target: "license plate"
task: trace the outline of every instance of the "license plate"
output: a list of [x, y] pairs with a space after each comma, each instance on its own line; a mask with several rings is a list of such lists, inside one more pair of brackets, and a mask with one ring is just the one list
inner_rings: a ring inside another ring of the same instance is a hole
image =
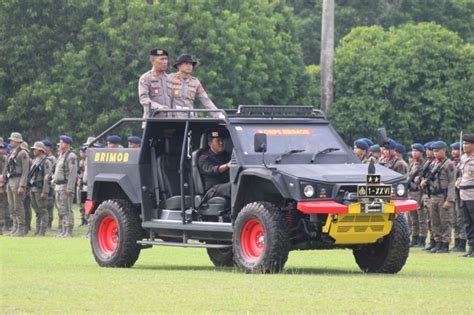
[[391, 197], [392, 187], [391, 185], [358, 185], [357, 190], [358, 197]]

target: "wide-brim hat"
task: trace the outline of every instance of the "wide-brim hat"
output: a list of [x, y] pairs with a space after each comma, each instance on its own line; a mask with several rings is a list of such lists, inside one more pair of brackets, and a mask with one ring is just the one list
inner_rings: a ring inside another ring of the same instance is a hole
[[46, 147], [44, 143], [40, 141], [36, 141], [38, 142], [35, 142], [33, 146], [32, 145], [31, 149], [40, 150], [44, 152], [45, 154], [46, 152]]
[[28, 143], [25, 141], [24, 140], [21, 144], [21, 148], [28, 152], [29, 153], [30, 153], [30, 149]]
[[193, 67], [197, 65], [197, 62], [193, 60], [191, 55], [187, 54], [181, 54], [177, 59], [174, 65], [172, 66], [175, 68], [177, 68], [178, 65], [182, 63], [187, 62], [191, 63], [193, 66]]
[[17, 132], [12, 132], [9, 138], [8, 139], [9, 141], [13, 141], [21, 143], [23, 142], [23, 139], [21, 134]]

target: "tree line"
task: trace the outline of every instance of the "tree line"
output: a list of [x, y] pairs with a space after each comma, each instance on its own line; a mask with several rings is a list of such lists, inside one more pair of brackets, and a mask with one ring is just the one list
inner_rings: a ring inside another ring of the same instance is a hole
[[[98, 133], [122, 117], [140, 117], [142, 109], [138, 102], [137, 83], [139, 76], [150, 68], [147, 55], [152, 47], [164, 47], [169, 51], [171, 64], [181, 53], [191, 53], [200, 62], [194, 73], [204, 84], [213, 101], [221, 108], [231, 108], [241, 104], [302, 104], [320, 107], [319, 58], [322, 0], [170, 0], [166, 1], [122, 0], [7, 0], [0, 3], [0, 135], [7, 136], [12, 131], [20, 131], [30, 141], [47, 136], [52, 138], [65, 133], [79, 139]], [[338, 0], [336, 4], [336, 19], [335, 102], [328, 115], [347, 142], [357, 136], [371, 136], [376, 128], [385, 125], [395, 139], [407, 144], [412, 140], [423, 141], [435, 138], [454, 140], [459, 130], [472, 128], [474, 91], [474, 0]]]

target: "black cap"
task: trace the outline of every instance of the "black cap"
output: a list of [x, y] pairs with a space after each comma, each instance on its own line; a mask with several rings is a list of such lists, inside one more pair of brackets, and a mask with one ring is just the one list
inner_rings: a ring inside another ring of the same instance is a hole
[[217, 128], [215, 129], [211, 129], [207, 131], [207, 140], [210, 141], [215, 138], [227, 138], [228, 136], [228, 131], [225, 129], [221, 128]]
[[464, 137], [463, 138], [462, 140], [466, 142], [473, 143], [474, 143], [474, 134], [466, 134], [462, 136]]
[[168, 56], [168, 52], [165, 50], [161, 48], [155, 48], [151, 50], [150, 53], [151, 56]]
[[193, 60], [191, 55], [187, 54], [181, 54], [177, 59], [174, 65], [172, 66], [175, 68], [177, 68], [178, 65], [184, 62], [188, 62], [192, 64], [194, 66], [196, 66], [197, 62]]

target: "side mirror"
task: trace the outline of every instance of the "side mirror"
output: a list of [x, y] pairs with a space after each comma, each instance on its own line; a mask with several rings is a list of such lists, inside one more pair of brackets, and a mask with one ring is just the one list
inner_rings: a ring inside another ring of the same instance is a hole
[[378, 144], [382, 146], [389, 142], [390, 139], [387, 136], [386, 129], [384, 128], [378, 128], [376, 133], [377, 135], [377, 140]]
[[267, 135], [264, 133], [256, 133], [254, 136], [254, 151], [257, 152], [266, 152], [267, 150]]

